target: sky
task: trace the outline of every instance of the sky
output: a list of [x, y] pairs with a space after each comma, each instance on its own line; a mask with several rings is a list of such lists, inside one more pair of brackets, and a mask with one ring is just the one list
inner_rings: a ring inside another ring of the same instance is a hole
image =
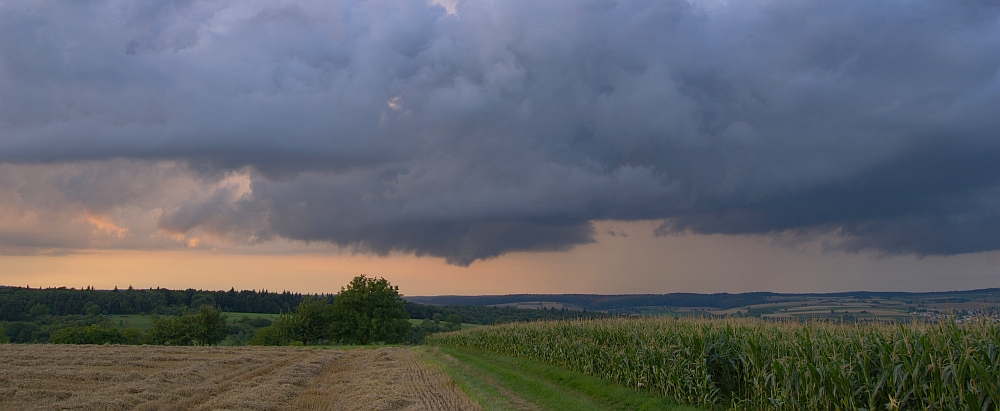
[[447, 0], [154, 0], [30, 1], [0, 0], [0, 284], [108, 288], [118, 286], [335, 292], [358, 273], [386, 277], [408, 295], [533, 293], [808, 292], [863, 290], [926, 291], [1000, 287], [1000, 1], [879, 0], [860, 2], [736, 0]]

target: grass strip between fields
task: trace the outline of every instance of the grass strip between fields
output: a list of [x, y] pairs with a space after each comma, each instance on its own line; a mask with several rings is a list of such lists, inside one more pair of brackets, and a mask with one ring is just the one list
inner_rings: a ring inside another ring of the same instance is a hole
[[514, 358], [479, 350], [424, 346], [417, 348], [428, 362], [439, 367], [453, 379], [471, 398], [480, 403], [484, 410], [551, 410], [555, 411], [620, 410], [640, 410], [645, 411], [662, 410], [681, 411], [698, 409], [676, 405], [673, 401], [630, 389], [601, 379], [526, 359]]

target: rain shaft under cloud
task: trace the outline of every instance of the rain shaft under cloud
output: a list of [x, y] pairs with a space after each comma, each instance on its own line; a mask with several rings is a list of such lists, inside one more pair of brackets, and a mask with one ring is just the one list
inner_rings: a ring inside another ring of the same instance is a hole
[[460, 266], [513, 251], [565, 250], [594, 240], [593, 220], [665, 220], [656, 233], [833, 235], [832, 248], [893, 254], [945, 255], [1000, 249], [1000, 3], [992, 0], [835, 2], [580, 0], [463, 0], [452, 8], [411, 0], [331, 1], [0, 1], [0, 228], [0, 250], [9, 253], [66, 252], [82, 248], [162, 248], [209, 243], [257, 244], [278, 239], [324, 242], [381, 255], [395, 251], [440, 257]]

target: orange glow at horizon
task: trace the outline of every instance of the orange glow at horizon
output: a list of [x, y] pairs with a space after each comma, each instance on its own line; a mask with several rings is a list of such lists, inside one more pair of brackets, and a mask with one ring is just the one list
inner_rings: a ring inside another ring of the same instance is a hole
[[[910, 257], [876, 258], [867, 255], [819, 252], [816, 247], [794, 250], [776, 245], [769, 239], [757, 236], [704, 236], [692, 235], [653, 237], [654, 222], [599, 222], [597, 243], [580, 246], [568, 252], [542, 253], [514, 253], [466, 267], [447, 266], [442, 259], [395, 255], [384, 258], [346, 253], [245, 254], [191, 249], [167, 251], [100, 251], [58, 256], [3, 256], [0, 266], [0, 285], [41, 287], [152, 288], [226, 290], [261, 289], [307, 293], [335, 293], [357, 274], [388, 278], [405, 295], [471, 295], [525, 293], [582, 293], [621, 294], [634, 293], [775, 291], [780, 292], [829, 292], [859, 290], [928, 291], [1000, 287], [1000, 252], [942, 257]], [[961, 277], [939, 275], [958, 272], [969, 273]]]

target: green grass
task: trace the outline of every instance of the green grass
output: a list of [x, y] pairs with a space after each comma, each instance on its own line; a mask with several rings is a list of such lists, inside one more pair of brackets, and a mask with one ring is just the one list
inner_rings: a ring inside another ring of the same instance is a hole
[[[472, 329], [485, 326], [481, 324], [465, 323], [461, 323], [461, 330], [465, 330]], [[412, 318], [408, 321], [414, 326], [419, 326], [425, 319], [414, 319]]]
[[153, 327], [151, 316], [147, 315], [114, 315], [109, 318], [115, 325], [124, 328], [136, 328], [145, 331]]
[[637, 410], [649, 411], [658, 410], [696, 410], [696, 408], [678, 406], [670, 400], [630, 389], [598, 378], [529, 360], [509, 357], [480, 350], [422, 346], [417, 348], [426, 361], [442, 369], [472, 398], [481, 404], [484, 410], [538, 409], [558, 411]]

